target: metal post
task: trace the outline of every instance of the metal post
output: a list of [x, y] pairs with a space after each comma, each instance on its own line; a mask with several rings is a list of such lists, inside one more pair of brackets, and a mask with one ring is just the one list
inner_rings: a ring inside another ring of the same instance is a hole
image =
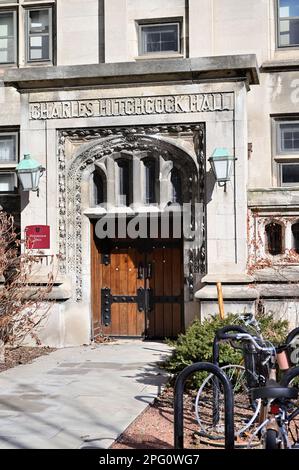
[[196, 372], [205, 371], [214, 374], [221, 383], [222, 383], [224, 391], [225, 415], [225, 449], [230, 450], [234, 449], [234, 401], [232, 388], [229, 380], [224, 372], [216, 365], [209, 363], [196, 363], [184, 369], [177, 378], [174, 391], [174, 445], [176, 449], [184, 449], [184, 412], [183, 399], [185, 384], [188, 378]]

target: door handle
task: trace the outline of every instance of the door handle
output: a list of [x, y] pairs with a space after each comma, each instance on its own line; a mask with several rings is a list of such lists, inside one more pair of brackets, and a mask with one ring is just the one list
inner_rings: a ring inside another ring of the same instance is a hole
[[147, 312], [151, 312], [153, 309], [153, 290], [150, 288], [149, 288], [145, 290], [145, 311]]
[[142, 262], [140, 262], [138, 266], [138, 277], [136, 277], [140, 280], [143, 280], [144, 278], [144, 266]]
[[147, 266], [146, 278], [149, 279], [151, 279], [153, 274], [153, 267], [152, 263], [148, 263]]

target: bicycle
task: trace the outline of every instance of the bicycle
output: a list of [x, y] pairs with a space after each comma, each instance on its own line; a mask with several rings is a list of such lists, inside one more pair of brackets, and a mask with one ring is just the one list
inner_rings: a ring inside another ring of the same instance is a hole
[[[243, 327], [236, 325], [229, 325], [217, 331], [214, 340], [213, 355], [214, 363], [219, 364], [219, 341], [229, 341], [233, 347], [242, 350], [244, 365], [227, 365], [221, 368], [226, 373], [232, 384], [235, 397], [235, 434], [238, 439], [251, 427], [256, 420], [260, 410], [261, 404], [260, 400], [251, 400], [250, 395], [250, 388], [264, 386], [275, 364], [275, 349], [273, 345], [269, 344], [259, 336], [254, 337]], [[200, 427], [200, 434], [212, 440], [219, 440], [223, 439], [224, 426], [224, 418], [223, 395], [221, 387], [216, 379], [211, 373], [203, 382], [197, 394], [195, 402], [195, 414]]]
[[[280, 409], [278, 423], [285, 423], [286, 417], [286, 408], [282, 406], [286, 398], [296, 398], [296, 391], [281, 387], [276, 381], [276, 365], [280, 365], [280, 370], [284, 371], [290, 368], [287, 352], [287, 344], [276, 348], [272, 345], [267, 346], [267, 342], [260, 336], [255, 337], [248, 332], [244, 332], [244, 328], [234, 325], [229, 325], [217, 331], [215, 337], [221, 340], [229, 341], [234, 347], [238, 347], [235, 342], [241, 342], [245, 367], [236, 365], [229, 365], [222, 368], [227, 374], [232, 383], [235, 394], [235, 413], [236, 437], [240, 438], [258, 419], [259, 424], [250, 442], [263, 431], [261, 440], [267, 442], [266, 447], [270, 449], [270, 443], [274, 441], [275, 433], [280, 436], [282, 427], [277, 424], [275, 429], [269, 427], [275, 420], [267, 417]], [[216, 379], [211, 374], [203, 383], [198, 392], [195, 403], [195, 409], [197, 420], [200, 426], [201, 434], [215, 440], [223, 438], [223, 432], [224, 416], [222, 406], [222, 392]], [[282, 397], [275, 396], [276, 400], [272, 407], [270, 401], [266, 403], [263, 393], [268, 394], [274, 390], [278, 393], [278, 387]], [[296, 437], [292, 440], [297, 443], [299, 426], [295, 424]], [[285, 448], [286, 437], [275, 438], [282, 442]], [[289, 421], [293, 421], [298, 414], [292, 413]], [[218, 348], [214, 356], [217, 361]], [[238, 330], [233, 335], [230, 330]], [[268, 425], [264, 431], [266, 424]]]
[[[239, 325], [228, 325], [216, 331], [213, 347], [213, 363], [219, 366], [219, 341], [228, 341], [234, 348], [242, 350], [243, 360], [243, 365], [227, 365], [222, 368], [232, 383], [235, 399], [235, 419], [236, 437], [240, 438], [255, 424], [260, 413], [262, 403], [261, 399], [253, 398], [249, 390], [266, 386], [268, 380], [276, 380], [276, 372], [277, 364], [282, 372], [288, 369], [292, 366], [290, 346], [299, 339], [299, 328], [292, 330], [286, 339], [285, 344], [276, 348], [263, 338], [259, 324], [253, 314], [245, 314], [238, 317], [243, 320], [246, 328]], [[200, 427], [200, 434], [211, 439], [219, 440], [223, 438], [224, 422], [223, 395], [216, 378], [211, 373], [203, 382], [197, 394], [195, 402], [195, 414]], [[251, 328], [255, 334], [250, 333], [247, 328]]]
[[293, 385], [290, 387], [295, 378], [299, 376], [299, 367], [288, 370], [283, 377], [280, 383], [270, 380], [265, 387], [252, 389], [251, 393], [253, 399], [258, 399], [262, 400], [262, 405], [260, 411], [260, 421], [259, 426], [252, 436], [248, 444], [249, 449], [255, 437], [258, 436], [264, 449], [270, 450], [275, 449], [299, 449], [299, 404], [294, 400], [298, 400], [299, 393], [298, 388]]
[[285, 342], [287, 346], [288, 350], [288, 354], [290, 361], [293, 366], [299, 364], [299, 329], [298, 327], [294, 329], [288, 334], [288, 335]]

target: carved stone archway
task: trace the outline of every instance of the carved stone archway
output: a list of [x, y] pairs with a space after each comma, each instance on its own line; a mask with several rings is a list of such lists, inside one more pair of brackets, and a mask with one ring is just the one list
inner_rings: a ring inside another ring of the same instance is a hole
[[[183, 125], [167, 125], [151, 127], [135, 127], [83, 129], [77, 130], [64, 130], [59, 132], [58, 149], [59, 222], [59, 251], [62, 257], [61, 270], [72, 277], [76, 285], [76, 293], [75, 297], [78, 302], [82, 299], [82, 220], [83, 216], [81, 191], [82, 175], [85, 170], [104, 157], [120, 151], [151, 150], [162, 152], [166, 159], [179, 161], [190, 167], [193, 178], [190, 188], [192, 200], [204, 204], [205, 156], [205, 124], [191, 125]], [[66, 156], [66, 147], [68, 139], [74, 142], [83, 142], [76, 153], [69, 161]], [[189, 143], [184, 146], [184, 141]]]

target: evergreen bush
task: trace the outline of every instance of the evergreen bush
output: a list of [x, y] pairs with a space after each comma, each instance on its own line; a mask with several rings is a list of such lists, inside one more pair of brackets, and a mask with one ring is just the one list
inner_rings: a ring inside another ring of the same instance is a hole
[[[226, 325], [237, 324], [244, 326], [244, 324], [238, 315], [229, 314], [224, 321], [215, 315], [200, 322], [197, 318], [187, 330], [185, 334], [181, 334], [176, 341], [168, 342], [174, 349], [172, 355], [165, 364], [165, 368], [175, 376], [186, 367], [196, 362], [212, 362], [212, 350], [213, 342], [216, 330]], [[288, 322], [285, 320], [279, 320], [275, 319], [273, 314], [264, 313], [257, 316], [258, 321], [264, 338], [275, 345], [283, 343], [287, 335], [288, 329]], [[227, 343], [220, 343], [220, 366], [231, 364], [242, 364], [242, 354], [240, 350], [236, 350]], [[194, 376], [189, 385], [197, 388], [207, 374], [205, 373], [199, 373]]]

